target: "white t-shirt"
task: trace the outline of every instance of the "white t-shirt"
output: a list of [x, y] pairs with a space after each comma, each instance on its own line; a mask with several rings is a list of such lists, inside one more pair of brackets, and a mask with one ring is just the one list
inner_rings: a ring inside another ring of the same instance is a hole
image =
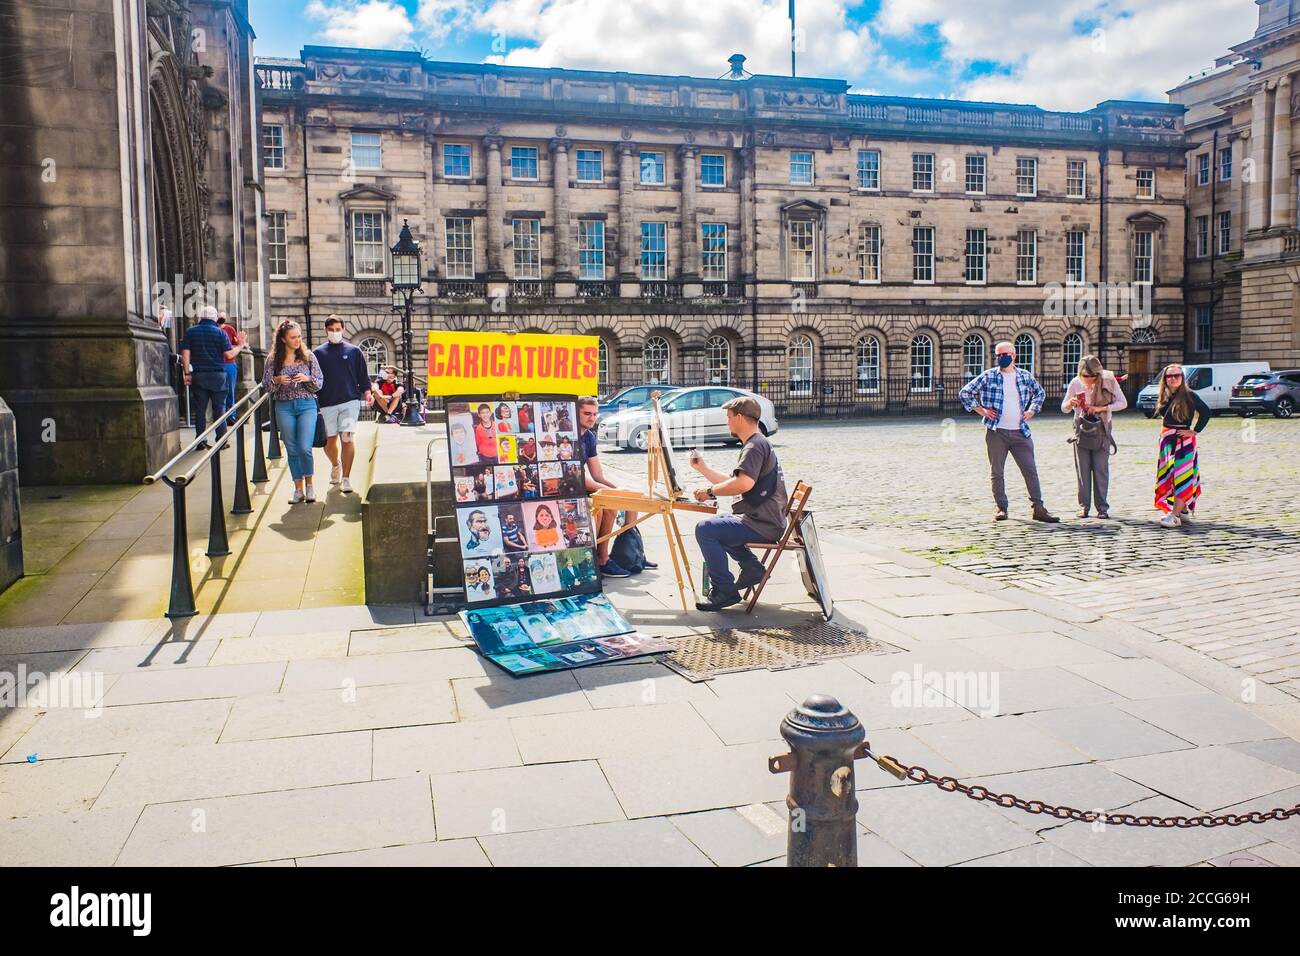
[[1001, 372], [1004, 392], [1002, 413], [996, 427], [1002, 429], [1019, 431], [1021, 426], [1022, 414], [1020, 399], [1016, 381], [1016, 373], [1015, 368]]

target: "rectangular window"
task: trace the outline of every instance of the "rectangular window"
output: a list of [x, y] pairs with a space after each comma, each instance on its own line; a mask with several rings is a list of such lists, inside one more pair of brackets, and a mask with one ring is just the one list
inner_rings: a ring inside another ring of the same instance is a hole
[[1086, 233], [1078, 230], [1067, 231], [1066, 238], [1066, 281], [1073, 283], [1084, 283], [1085, 279]]
[[1075, 160], [1067, 160], [1067, 197], [1081, 199], [1086, 197], [1086, 161], [1081, 159]]
[[1148, 230], [1134, 232], [1134, 248], [1133, 281], [1143, 283], [1151, 283], [1153, 279], [1153, 233]]
[[1017, 158], [1016, 163], [1016, 181], [1017, 195], [1024, 197], [1033, 197], [1037, 195], [1037, 158]]
[[598, 183], [603, 182], [603, 151], [599, 149], [585, 149], [581, 148], [576, 150], [577, 181], [587, 183]]
[[513, 219], [513, 278], [518, 279], [541, 279], [540, 219]]
[[723, 154], [702, 154], [700, 158], [700, 183], [702, 187], [726, 187], [726, 160]]
[[865, 225], [860, 225], [858, 247], [859, 280], [876, 284], [881, 281], [881, 227], [877, 225]]
[[1016, 281], [1020, 284], [1036, 284], [1037, 235], [1035, 230], [1018, 230], [1016, 244]]
[[857, 184], [859, 189], [868, 190], [880, 190], [880, 152], [876, 150], [859, 150], [857, 156]]
[[914, 153], [912, 157], [912, 191], [932, 192], [934, 188], [934, 153]]
[[1209, 221], [1209, 216], [1196, 216], [1195, 221], [1195, 257], [1205, 257], [1209, 255], [1210, 248]]
[[285, 169], [283, 126], [263, 124], [262, 129], [262, 143], [264, 167], [268, 169]]
[[701, 234], [702, 279], [710, 281], [724, 281], [728, 278], [727, 263], [727, 226], [722, 223], [701, 223]]
[[965, 157], [965, 191], [970, 194], [984, 194], [986, 190], [986, 157], [978, 154], [972, 154]]
[[644, 281], [664, 280], [667, 276], [666, 241], [666, 223], [658, 222], [642, 222], [641, 227], [640, 278]]
[[790, 152], [789, 165], [789, 183], [800, 185], [812, 185], [814, 181], [814, 160], [812, 152], [800, 151]]
[[471, 153], [470, 146], [463, 144], [444, 144], [442, 148], [444, 178], [469, 178], [471, 174]]
[[1205, 304], [1195, 306], [1195, 334], [1194, 351], [1201, 353], [1210, 352], [1212, 345], [1212, 306]]
[[1219, 212], [1218, 235], [1218, 248], [1219, 254], [1228, 254], [1231, 250], [1231, 212]]
[[446, 259], [445, 275], [449, 279], [473, 279], [475, 275], [474, 262], [474, 249], [473, 220], [469, 218], [445, 218], [444, 223]]
[[1155, 199], [1155, 169], [1141, 168], [1136, 170], [1135, 176], [1136, 186], [1136, 197], [1142, 199]]
[[1219, 149], [1219, 177], [1220, 181], [1231, 181], [1233, 172], [1232, 151], [1230, 146]]
[[640, 157], [640, 183], [648, 185], [664, 185], [666, 180], [665, 154], [661, 152], [641, 152]]
[[376, 211], [353, 211], [351, 228], [353, 277], [365, 277], [384, 276], [386, 272], [384, 225], [384, 213]]
[[599, 220], [580, 220], [578, 224], [579, 278], [583, 280], [603, 281], [605, 277], [605, 248], [604, 222]]
[[968, 228], [966, 232], [965, 255], [965, 281], [969, 284], [982, 284], [986, 282], [986, 253], [987, 241], [986, 230], [982, 228]]
[[1196, 156], [1196, 182], [1198, 186], [1208, 185], [1210, 181], [1210, 156], [1207, 152]]
[[511, 147], [510, 178], [518, 180], [535, 180], [539, 178], [538, 167], [538, 149], [534, 147]]
[[283, 212], [269, 212], [267, 226], [267, 251], [269, 274], [274, 277], [287, 276], [287, 231], [286, 222], [287, 214]]
[[812, 220], [792, 220], [789, 225], [789, 280], [794, 281], [816, 281], [816, 257], [815, 253], [816, 225]]
[[914, 227], [912, 231], [913, 267], [913, 282], [918, 283], [932, 283], [934, 279], [934, 227]]
[[357, 169], [382, 169], [382, 158], [381, 133], [351, 132], [351, 157], [353, 167]]

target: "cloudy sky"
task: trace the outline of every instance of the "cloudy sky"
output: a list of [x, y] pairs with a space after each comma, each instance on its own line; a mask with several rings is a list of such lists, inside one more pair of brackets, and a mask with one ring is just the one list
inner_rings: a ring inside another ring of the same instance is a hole
[[[1251, 0], [928, 0], [797, 0], [800, 74], [847, 79], [856, 91], [1031, 103], [1058, 109], [1086, 109], [1107, 98], [1164, 99], [1164, 92], [1188, 76], [1206, 68], [1232, 44], [1251, 36], [1256, 26], [1256, 6]], [[752, 72], [789, 74], [788, 0], [250, 0], [259, 56], [296, 56], [303, 45], [315, 44], [420, 50], [435, 59], [710, 76], [723, 74], [729, 54], [743, 52]]]

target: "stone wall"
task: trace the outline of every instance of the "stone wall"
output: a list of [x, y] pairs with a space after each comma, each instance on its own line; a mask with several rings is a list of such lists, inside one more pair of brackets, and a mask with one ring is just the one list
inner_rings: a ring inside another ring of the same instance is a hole
[[4, 590], [23, 575], [23, 560], [16, 431], [14, 416], [0, 397], [0, 591]]

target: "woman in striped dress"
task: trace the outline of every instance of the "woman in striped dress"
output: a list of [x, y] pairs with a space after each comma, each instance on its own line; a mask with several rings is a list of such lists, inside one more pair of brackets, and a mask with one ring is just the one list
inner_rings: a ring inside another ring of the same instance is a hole
[[1197, 434], [1205, 428], [1211, 416], [1210, 409], [1198, 395], [1187, 387], [1183, 369], [1177, 365], [1169, 365], [1162, 372], [1155, 413], [1162, 418], [1155, 491], [1155, 506], [1165, 513], [1160, 522], [1163, 527], [1177, 527], [1192, 519], [1201, 490], [1197, 451]]

